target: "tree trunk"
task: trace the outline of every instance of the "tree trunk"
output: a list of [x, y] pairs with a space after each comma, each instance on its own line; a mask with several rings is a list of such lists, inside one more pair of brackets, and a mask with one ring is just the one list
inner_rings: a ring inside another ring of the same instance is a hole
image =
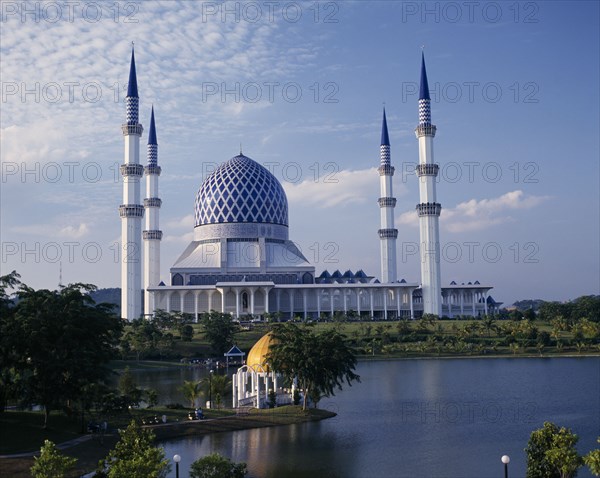
[[50, 409], [46, 406], [44, 406], [44, 422], [43, 429], [47, 429], [49, 415], [50, 413]]
[[304, 387], [303, 390], [304, 393], [303, 398], [303, 410], [304, 412], [307, 408], [308, 394], [308, 387]]

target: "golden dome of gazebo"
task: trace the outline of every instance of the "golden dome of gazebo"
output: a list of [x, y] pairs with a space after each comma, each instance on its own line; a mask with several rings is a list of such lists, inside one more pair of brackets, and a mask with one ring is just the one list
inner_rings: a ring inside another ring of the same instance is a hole
[[270, 346], [277, 341], [273, 337], [271, 331], [257, 341], [248, 354], [246, 364], [251, 368], [257, 372], [266, 372], [270, 372], [268, 365], [266, 363], [266, 357], [270, 350]]

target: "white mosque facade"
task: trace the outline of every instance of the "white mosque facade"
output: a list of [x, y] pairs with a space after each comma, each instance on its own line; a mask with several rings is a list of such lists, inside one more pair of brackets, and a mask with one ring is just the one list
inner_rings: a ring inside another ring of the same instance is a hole
[[[287, 197], [279, 181], [262, 165], [241, 153], [222, 164], [203, 181], [195, 200], [195, 222], [193, 239], [170, 269], [170, 285], [160, 282], [160, 243], [163, 236], [158, 224], [160, 211], [158, 145], [153, 109], [148, 138], [148, 158], [146, 167], [141, 166], [139, 144], [143, 129], [139, 121], [139, 102], [134, 56], [132, 52], [126, 110], [126, 122], [122, 127], [125, 143], [125, 161], [121, 168], [124, 204], [120, 206], [124, 255], [127, 259], [122, 263], [122, 316], [128, 320], [151, 315], [158, 309], [192, 314], [196, 319], [203, 313], [213, 310], [230, 314], [236, 318], [273, 314], [284, 318], [317, 318], [341, 313], [369, 319], [413, 318], [425, 313], [451, 317], [462, 315], [478, 316], [490, 312], [496, 305], [488, 294], [492, 287], [478, 282], [442, 287], [440, 278], [439, 227], [440, 204], [436, 202], [435, 183], [438, 167], [433, 161], [433, 139], [436, 130], [431, 121], [425, 65], [422, 61], [418, 125], [415, 132], [419, 141], [419, 163], [417, 174], [420, 184], [420, 202], [417, 206], [421, 232], [422, 274], [421, 281], [409, 282], [397, 280], [396, 241], [398, 231], [394, 226], [394, 208], [396, 204], [392, 189], [393, 169], [385, 110], [383, 116], [379, 171], [381, 195], [379, 199], [381, 227], [378, 231], [380, 241], [381, 275], [379, 279], [360, 271], [333, 272], [323, 271], [319, 275], [290, 238]], [[140, 201], [140, 182], [144, 175], [146, 184], [146, 193], [143, 205]], [[145, 292], [143, 310], [139, 292], [142, 284]]]

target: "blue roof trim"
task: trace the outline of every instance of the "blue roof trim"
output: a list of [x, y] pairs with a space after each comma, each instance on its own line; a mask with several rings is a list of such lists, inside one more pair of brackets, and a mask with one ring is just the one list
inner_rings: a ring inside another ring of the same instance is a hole
[[386, 115], [385, 108], [383, 110], [382, 135], [381, 133], [381, 145], [385, 145], [390, 146], [388, 131]]
[[151, 114], [150, 127], [148, 139], [148, 144], [151, 145], [157, 145], [157, 139], [156, 135], [155, 122], [153, 106], [152, 107]]
[[422, 53], [421, 75], [420, 84], [420, 90], [419, 99], [421, 100], [423, 99], [430, 100], [429, 88], [428, 83], [426, 70], [424, 57], [424, 53]]
[[129, 97], [138, 97], [137, 79], [136, 72], [135, 63], [134, 50], [132, 46], [130, 70], [128, 86], [127, 95]]

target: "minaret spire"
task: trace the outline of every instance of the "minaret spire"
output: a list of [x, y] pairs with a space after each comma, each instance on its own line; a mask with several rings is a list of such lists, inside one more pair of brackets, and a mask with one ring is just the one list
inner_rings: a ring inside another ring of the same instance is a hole
[[386, 114], [384, 106], [383, 112], [382, 129], [380, 151], [380, 165], [378, 169], [380, 177], [380, 197], [378, 201], [380, 208], [380, 228], [378, 232], [380, 239], [381, 267], [381, 281], [385, 283], [396, 282], [397, 278], [396, 263], [396, 242], [398, 231], [394, 226], [394, 209], [396, 204], [396, 200], [393, 196], [393, 192], [392, 181], [394, 173], [394, 168], [391, 164], [390, 144], [388, 130]]
[[159, 213], [162, 202], [158, 195], [158, 182], [161, 172], [161, 168], [158, 164], [158, 147], [155, 122], [154, 110], [152, 105], [147, 151], [147, 165], [144, 170], [146, 177], [146, 196], [144, 200], [145, 216], [145, 228], [143, 232], [144, 248], [144, 264], [143, 277], [144, 299], [144, 312], [146, 316], [152, 316], [155, 310], [154, 295], [148, 291], [148, 288], [159, 286], [160, 278], [160, 242], [162, 238], [162, 232], [159, 228]]
[[436, 193], [436, 183], [439, 167], [434, 161], [433, 154], [433, 139], [436, 133], [436, 126], [431, 123], [430, 96], [424, 57], [422, 52], [420, 90], [418, 103], [419, 113], [419, 122], [415, 131], [419, 144], [419, 164], [416, 169], [419, 180], [420, 202], [416, 207], [419, 216], [420, 234], [421, 272], [421, 283], [423, 298], [423, 312], [442, 316], [440, 257], [439, 228], [439, 217], [441, 213], [441, 204], [437, 202]]
[[139, 160], [140, 139], [144, 128], [139, 123], [139, 99], [138, 94], [134, 52], [132, 47], [128, 89], [127, 95], [125, 99], [126, 113], [126, 120], [122, 127], [125, 145], [124, 162], [119, 169], [123, 179], [123, 202], [119, 208], [122, 226], [121, 237], [121, 316], [130, 321], [140, 317], [142, 310], [141, 298], [142, 278], [141, 249], [141, 224], [144, 213], [144, 209], [140, 202], [140, 182], [144, 169]]

